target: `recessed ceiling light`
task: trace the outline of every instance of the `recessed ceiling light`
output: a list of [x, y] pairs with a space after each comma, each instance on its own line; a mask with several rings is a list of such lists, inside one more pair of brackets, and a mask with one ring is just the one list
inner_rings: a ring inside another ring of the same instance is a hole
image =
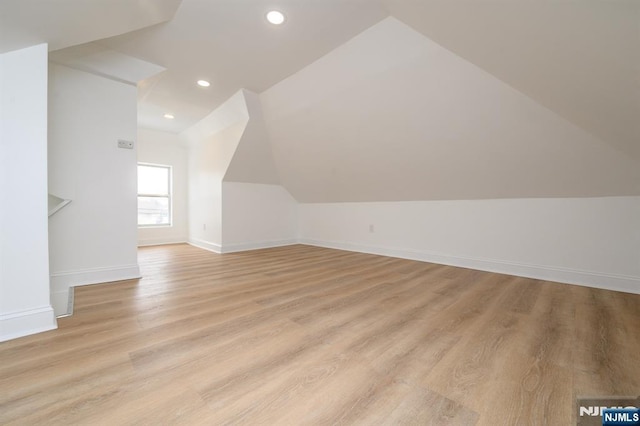
[[175, 118], [175, 116], [173, 114], [167, 113], [165, 115], [164, 113], [164, 118], [169, 119], [171, 120]]
[[266, 17], [269, 22], [275, 25], [279, 25], [283, 23], [285, 19], [285, 17], [283, 13], [279, 11], [274, 10], [267, 13]]
[[198, 80], [197, 83], [199, 86], [204, 87], [208, 87], [210, 86], [210, 82], [205, 80]]

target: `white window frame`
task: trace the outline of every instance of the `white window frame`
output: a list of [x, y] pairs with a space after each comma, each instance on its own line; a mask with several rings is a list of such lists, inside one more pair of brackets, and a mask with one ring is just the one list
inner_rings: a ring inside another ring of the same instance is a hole
[[[136, 166], [154, 167], [166, 169], [168, 170], [168, 191], [169, 191], [167, 195], [161, 194], [150, 194], [140, 193], [137, 189], [137, 196], [136, 201], [141, 197], [147, 197], [168, 198], [169, 222], [161, 224], [138, 224], [137, 226], [140, 228], [173, 227], [173, 210], [172, 206], [173, 198], [173, 190], [172, 179], [173, 175], [172, 166], [168, 165], [142, 162], [138, 162]], [[138, 167], [136, 170], [138, 171]], [[136, 183], [137, 186], [137, 180]]]

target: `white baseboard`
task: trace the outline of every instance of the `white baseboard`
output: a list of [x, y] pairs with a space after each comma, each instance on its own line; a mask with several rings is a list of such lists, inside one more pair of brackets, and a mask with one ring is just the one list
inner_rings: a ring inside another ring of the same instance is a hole
[[370, 246], [345, 242], [327, 241], [308, 239], [300, 239], [299, 243], [308, 245], [394, 257], [448, 265], [479, 270], [544, 280], [637, 294], [640, 294], [640, 277], [629, 276], [538, 265], [517, 263], [491, 259], [473, 258], [447, 255], [443, 254], [403, 249]]
[[151, 246], [163, 245], [174, 244], [180, 244], [187, 243], [187, 238], [154, 238], [152, 239], [144, 239], [138, 240], [138, 247]]
[[242, 243], [234, 244], [223, 244], [221, 249], [222, 253], [231, 253], [252, 250], [285, 246], [289, 245], [298, 244], [298, 239], [288, 239], [286, 240], [265, 241], [259, 242]]
[[57, 324], [54, 312], [51, 306], [47, 305], [39, 308], [16, 312], [0, 315], [0, 342], [5, 341], [38, 333], [55, 329], [57, 328]]
[[187, 242], [189, 244], [196, 247], [213, 252], [218, 254], [222, 254], [222, 247], [218, 244], [194, 238], [190, 238]]
[[239, 252], [260, 249], [284, 246], [298, 244], [298, 240], [296, 239], [279, 240], [255, 242], [246, 243], [226, 244], [221, 245], [202, 240], [191, 238], [188, 242], [190, 245], [210, 251], [218, 254]]
[[56, 316], [70, 315], [72, 307], [69, 301], [69, 290], [71, 287], [112, 282], [133, 279], [137, 279], [141, 277], [139, 267], [136, 263], [135, 265], [126, 265], [114, 267], [95, 268], [91, 269], [59, 272], [51, 274], [51, 302]]

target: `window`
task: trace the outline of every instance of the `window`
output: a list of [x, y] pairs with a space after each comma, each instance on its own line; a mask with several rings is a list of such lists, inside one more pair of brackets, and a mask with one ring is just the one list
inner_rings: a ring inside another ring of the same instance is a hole
[[171, 166], [138, 163], [138, 226], [171, 226]]

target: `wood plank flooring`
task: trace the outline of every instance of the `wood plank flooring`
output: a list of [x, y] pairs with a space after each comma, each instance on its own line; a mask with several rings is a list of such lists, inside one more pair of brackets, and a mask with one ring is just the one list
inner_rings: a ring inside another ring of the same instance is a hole
[[640, 296], [547, 282], [426, 263], [300, 245], [232, 254], [219, 255], [185, 245], [141, 248], [138, 255], [144, 279], [76, 288], [74, 316], [59, 319], [59, 330], [0, 343], [0, 425], [250, 424], [279, 425], [313, 424], [564, 425], [575, 423], [575, 396], [640, 395]]

